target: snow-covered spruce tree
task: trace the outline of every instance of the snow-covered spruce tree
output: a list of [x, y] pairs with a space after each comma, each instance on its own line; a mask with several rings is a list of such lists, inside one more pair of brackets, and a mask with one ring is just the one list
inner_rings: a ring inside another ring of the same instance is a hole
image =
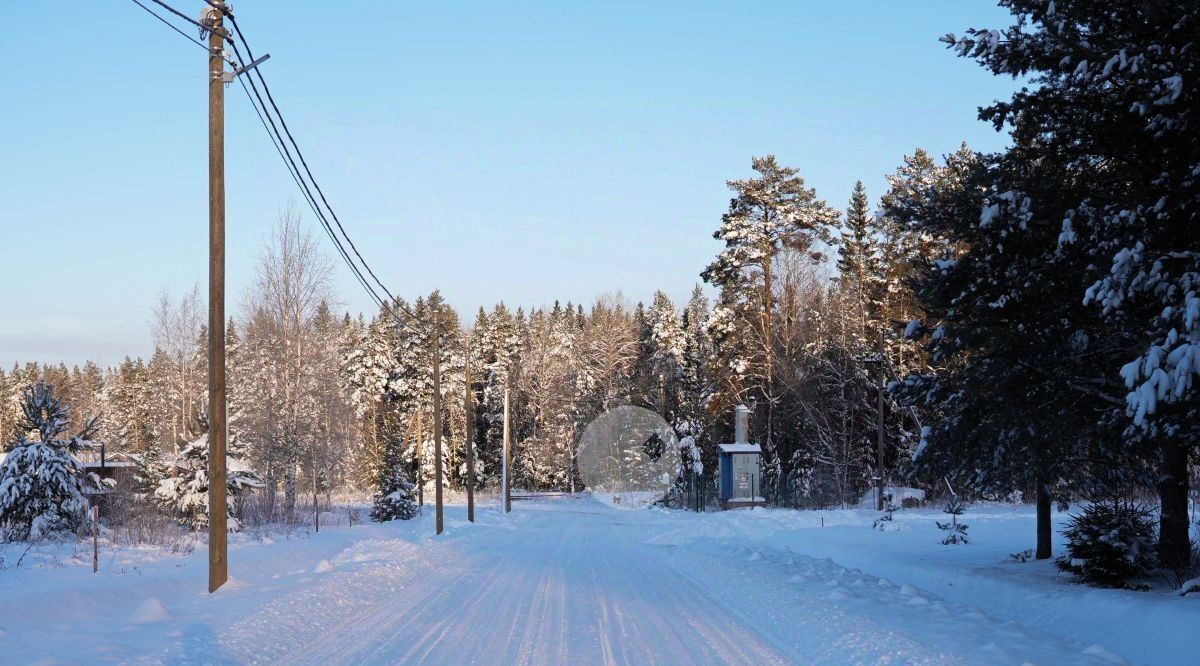
[[134, 479], [134, 491], [138, 499], [145, 501], [152, 505], [161, 505], [157, 497], [157, 491], [161, 483], [171, 477], [175, 471], [172, 459], [167, 459], [155, 444], [146, 452], [130, 454], [136, 468]]
[[[209, 458], [208, 423], [206, 415], [200, 414], [193, 418], [186, 433], [187, 441], [174, 461], [171, 475], [161, 480], [155, 490], [154, 498], [157, 503], [177, 519], [180, 524], [195, 530], [201, 530], [207, 527], [209, 522], [208, 474]], [[243, 447], [235, 436], [227, 444], [226, 472], [227, 498], [227, 523], [229, 531], [238, 531], [241, 527], [234, 510], [235, 501], [244, 492], [264, 485], [259, 475], [241, 460]]]
[[384, 457], [384, 467], [380, 476], [370, 515], [372, 520], [379, 522], [410, 519], [418, 515], [417, 490], [414, 484], [410, 481], [406, 470], [408, 466], [404, 443], [400, 437], [394, 437], [386, 443]]
[[409, 439], [413, 457], [419, 463], [418, 481], [426, 486], [434, 482], [436, 467], [434, 452], [433, 368], [434, 324], [436, 318], [442, 342], [440, 359], [442, 404], [444, 485], [459, 481], [458, 472], [464, 469], [463, 460], [463, 374], [464, 346], [457, 314], [436, 290], [427, 297], [419, 297], [411, 307], [403, 306], [395, 307], [392, 317], [397, 319], [397, 347], [394, 367], [388, 382], [387, 398], [391, 409], [397, 413], [400, 422], [415, 425], [419, 417], [422, 437]]
[[8, 373], [0, 366], [0, 434], [11, 432], [14, 428], [16, 423], [18, 410], [16, 409], [17, 403], [9, 399], [14, 383], [18, 381], [19, 368], [14, 365], [13, 372]]
[[[579, 421], [580, 401], [586, 401], [600, 413], [607, 399], [613, 406], [626, 403], [630, 365], [624, 353], [636, 345], [636, 336], [629, 330], [620, 328], [619, 314], [597, 304], [585, 335], [579, 330], [573, 306], [562, 307], [557, 301], [550, 311], [539, 310], [531, 313], [522, 352], [520, 381], [517, 386], [526, 401], [525, 418], [515, 437], [513, 480], [516, 484], [533, 489], [554, 490], [575, 490], [574, 450], [576, 425]], [[603, 331], [595, 329], [590, 323], [603, 320], [609, 322]]]
[[75, 454], [80, 449], [92, 446], [89, 440], [94, 430], [94, 421], [73, 437], [67, 438], [63, 436], [69, 426], [71, 407], [55, 394], [53, 385], [39, 381], [22, 391], [22, 417], [15, 429], [15, 436], [4, 459], [0, 464], [0, 536], [7, 540], [34, 540], [75, 531], [84, 523], [89, 504], [84, 491], [101, 487], [100, 479], [86, 472]]
[[1054, 562], [1059, 570], [1070, 573], [1078, 582], [1107, 587], [1125, 587], [1130, 579], [1147, 575], [1154, 565], [1154, 553], [1155, 530], [1151, 512], [1129, 500], [1113, 497], [1109, 497], [1089, 504], [1082, 513], [1071, 518], [1064, 533], [1067, 540], [1067, 554]]
[[952, 517], [949, 522], [934, 521], [938, 528], [943, 531], [948, 533], [942, 541], [943, 545], [964, 544], [969, 543], [967, 537], [968, 524], [958, 522], [958, 517], [964, 513], [965, 505], [959, 495], [952, 493], [942, 511]]
[[657, 292], [648, 313], [647, 329], [642, 344], [650, 377], [658, 387], [647, 399], [647, 406], [660, 412], [674, 430], [684, 452], [678, 482], [681, 487], [691, 485], [693, 470], [698, 477], [704, 473], [703, 444], [708, 433], [709, 416], [705, 407], [710, 392], [707, 383], [707, 361], [711, 352], [703, 326], [692, 323], [706, 318], [707, 302], [698, 285], [688, 306], [681, 316], [664, 292]]
[[1051, 557], [1051, 490], [1061, 478], [1079, 485], [1085, 470], [1077, 461], [1100, 458], [1084, 454], [1112, 442], [1096, 424], [1114, 397], [1105, 393], [1105, 377], [1091, 359], [1105, 348], [1098, 344], [1099, 314], [1077, 306], [1085, 285], [1088, 260], [1074, 245], [1059, 246], [1058, 239], [1070, 194], [1070, 178], [1056, 162], [1039, 157], [1039, 146], [1019, 143], [1005, 155], [975, 157], [961, 152], [950, 156], [945, 166], [931, 173], [921, 170], [892, 184], [903, 195], [885, 199], [884, 211], [899, 226], [939, 240], [939, 253], [915, 257], [914, 285], [926, 318], [909, 326], [908, 334], [924, 339], [934, 368], [910, 373], [897, 392], [904, 400], [927, 411], [926, 427], [914, 461], [914, 471], [936, 480], [948, 476], [953, 483], [977, 493], [1004, 493], [1033, 485], [1037, 492], [1037, 557]]
[[[1028, 165], [1051, 161], [1056, 167], [1040, 187], [1061, 191], [1062, 205], [1057, 211], [1058, 243], [1088, 257], [1086, 301], [1105, 317], [1105, 326], [1092, 341], [1092, 361], [1107, 379], [1119, 373], [1128, 395], [1113, 410], [1127, 414], [1126, 440], [1153, 453], [1158, 463], [1157, 485], [1161, 503], [1159, 558], [1164, 567], [1182, 566], [1190, 556], [1188, 508], [1188, 458], [1200, 440], [1200, 237], [1196, 222], [1200, 198], [1200, 134], [1197, 130], [1200, 66], [1196, 35], [1200, 27], [1200, 5], [1193, 3], [1105, 0], [1001, 0], [1015, 17], [1014, 24], [1001, 30], [975, 29], [960, 38], [949, 34], [944, 40], [961, 55], [973, 58], [995, 74], [1026, 78], [1032, 85], [982, 111], [982, 118], [1014, 129], [1014, 151], [1036, 148]], [[1018, 203], [1026, 192], [1006, 188], [993, 193]], [[1049, 224], [1052, 219], [1035, 206], [1029, 210]]]
[[696, 285], [683, 312], [681, 323], [685, 338], [682, 371], [675, 398], [676, 410], [672, 424], [680, 438], [692, 436], [699, 451], [704, 473], [710, 476], [715, 475], [716, 463], [716, 448], [711, 444], [712, 430], [712, 420], [710, 407], [715, 391], [712, 362], [714, 353], [712, 341], [705, 326], [708, 318], [708, 300], [700, 286]]
[[865, 188], [860, 180], [855, 185], [838, 240], [838, 261], [839, 282], [854, 306], [855, 338], [871, 339], [883, 324], [884, 310], [884, 282], [885, 276], [881, 244], [883, 237], [880, 231], [877, 217], [871, 214]]
[[525, 318], [523, 310], [511, 311], [501, 302], [484, 316], [477, 317], [473, 350], [477, 360], [472, 372], [479, 384], [479, 402], [476, 412], [478, 455], [480, 463], [475, 469], [482, 483], [498, 483], [500, 478], [503, 431], [503, 403], [505, 387], [510, 389], [512, 402], [516, 400], [518, 362], [525, 337]]
[[663, 291], [657, 291], [647, 314], [647, 324], [642, 343], [651, 380], [656, 384], [657, 392], [650, 401], [663, 416], [669, 420], [676, 409], [678, 386], [683, 377], [687, 347], [687, 336], [679, 314], [669, 297]]
[[153, 390], [148, 370], [140, 358], [135, 361], [127, 357], [106, 379], [103, 398], [105, 413], [105, 442], [124, 451], [134, 453], [146, 452], [159, 441], [160, 425], [150, 400]]
[[351, 404], [360, 423], [361, 437], [356, 456], [358, 481], [369, 487], [376, 486], [383, 471], [383, 453], [389, 438], [386, 403], [388, 396], [388, 383], [395, 369], [397, 344], [394, 320], [382, 312], [369, 324], [352, 322], [347, 329], [355, 335], [355, 343], [349, 346], [343, 360], [341, 372], [350, 394]]
[[324, 492], [327, 498], [334, 485], [340, 483], [355, 471], [354, 458], [355, 450], [348, 450], [347, 444], [357, 440], [360, 423], [342, 377], [339, 372], [351, 341], [344, 327], [332, 313], [327, 303], [322, 302], [312, 323], [313, 336], [309, 349], [315, 366], [323, 371], [311, 373], [304, 384], [308, 397], [303, 407], [316, 415], [306, 442], [303, 465], [307, 480], [306, 486], [315, 505], [319, 504], [319, 494]]
[[[720, 290], [718, 301], [710, 317], [709, 326], [724, 377], [721, 388], [726, 405], [712, 405], [718, 410], [756, 397], [762, 406], [755, 414], [769, 469], [776, 470], [778, 460], [790, 458], [792, 450], [776, 450], [774, 412], [777, 400], [776, 370], [778, 366], [774, 269], [779, 258], [790, 252], [808, 256], [814, 261], [821, 259], [816, 250], [818, 241], [831, 242], [831, 231], [840, 216], [808, 187], [796, 168], [780, 166], [773, 155], [752, 159], [755, 178], [727, 182], [734, 195], [714, 237], [726, 246], [702, 273], [702, 278]], [[778, 485], [764, 480], [765, 488]]]

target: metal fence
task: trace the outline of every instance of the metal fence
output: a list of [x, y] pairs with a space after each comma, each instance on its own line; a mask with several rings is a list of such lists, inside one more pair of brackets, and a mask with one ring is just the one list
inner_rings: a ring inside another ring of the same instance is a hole
[[676, 486], [670, 497], [670, 508], [680, 509], [700, 512], [714, 510], [719, 510], [718, 494], [712, 478], [699, 475], [691, 475], [680, 486]]

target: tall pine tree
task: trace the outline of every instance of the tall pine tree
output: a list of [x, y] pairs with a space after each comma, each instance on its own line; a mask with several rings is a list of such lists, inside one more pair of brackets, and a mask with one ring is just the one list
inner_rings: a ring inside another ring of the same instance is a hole
[[[1015, 21], [1003, 29], [971, 29], [961, 39], [949, 34], [944, 40], [961, 55], [972, 58], [995, 74], [1028, 78], [1033, 85], [980, 111], [982, 119], [1013, 130], [1014, 146], [1005, 157], [1015, 168], [1040, 169], [1055, 180], [1037, 184], [1060, 191], [1057, 210], [1038, 209], [1039, 200], [1020, 186], [1034, 184], [1030, 179], [1018, 180], [1011, 189], [997, 191], [980, 218], [981, 224], [994, 216], [1016, 236], [1029, 236], [1027, 217], [1057, 228], [1053, 244], [1085, 256], [1086, 301], [1105, 317], [1105, 325], [1089, 343], [1092, 361], [1107, 379], [1118, 373], [1126, 386], [1125, 404], [1112, 410], [1126, 417], [1125, 440], [1157, 457], [1161, 505], [1159, 556], [1165, 566], [1185, 565], [1190, 558], [1187, 460], [1200, 441], [1200, 234], [1195, 223], [1200, 199], [1200, 136], [1196, 131], [1200, 57], [1194, 39], [1200, 27], [1200, 4], [1167, 2], [1120, 2], [1112, 0], [1002, 0]], [[1002, 214], [1024, 200], [1032, 201], [1028, 215]]]

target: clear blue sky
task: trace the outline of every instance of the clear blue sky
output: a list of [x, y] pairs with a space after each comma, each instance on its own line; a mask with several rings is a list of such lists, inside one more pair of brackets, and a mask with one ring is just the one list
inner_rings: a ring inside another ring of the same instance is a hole
[[[918, 146], [943, 155], [965, 140], [978, 149], [999, 149], [1006, 140], [976, 119], [976, 107], [1007, 95], [1015, 85], [952, 55], [936, 38], [965, 28], [1004, 25], [1007, 16], [989, 0], [769, 2], [662, 1], [554, 2], [335, 2], [242, 0], [233, 5], [255, 51], [272, 54], [263, 69], [320, 182], [359, 246], [387, 284], [407, 298], [438, 288], [468, 317], [481, 304], [541, 305], [555, 300], [589, 301], [601, 292], [620, 289], [631, 299], [648, 299], [657, 287], [682, 300], [719, 247], [711, 236], [728, 201], [725, 179], [747, 176], [751, 156], [770, 153], [800, 170], [823, 198], [843, 209], [854, 181], [862, 178], [874, 200], [903, 155]], [[12, 3], [5, 8], [7, 65], [0, 71], [0, 125], [6, 128], [0, 164], [0, 219], [5, 257], [0, 289], [0, 361], [118, 362], [125, 354], [149, 356], [149, 311], [160, 289], [179, 294], [206, 280], [207, 186], [205, 54], [126, 0]], [[300, 199], [238, 86], [227, 90], [227, 153], [230, 311], [234, 309], [278, 209]], [[340, 265], [336, 275], [340, 297], [350, 311], [369, 310], [368, 301]], [[199, 14], [200, 0], [173, 0], [188, 15]]]

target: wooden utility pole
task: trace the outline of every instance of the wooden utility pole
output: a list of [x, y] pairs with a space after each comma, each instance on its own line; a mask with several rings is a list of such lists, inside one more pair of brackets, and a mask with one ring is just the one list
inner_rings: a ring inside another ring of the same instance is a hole
[[502, 484], [502, 505], [504, 513], [511, 512], [511, 459], [509, 401], [509, 391], [507, 387], [504, 392], [503, 413], [503, 461]]
[[315, 460], [311, 466], [312, 488], [312, 495], [314, 499], [314, 531], [319, 534], [320, 524], [320, 511], [318, 489], [318, 485], [316, 475], [316, 467]]
[[443, 531], [443, 473], [442, 436], [441, 387], [440, 372], [441, 334], [438, 313], [435, 309], [433, 320], [434, 338], [433, 377], [434, 387], [433, 405], [434, 413], [435, 465], [435, 499], [436, 533], [440, 535]]
[[223, 2], [216, 1], [205, 9], [204, 17], [209, 29], [209, 67], [208, 76], [209, 98], [209, 264], [208, 381], [209, 397], [208, 416], [209, 470], [208, 510], [209, 518], [209, 593], [214, 592], [226, 582], [228, 577], [227, 546], [226, 447], [227, 431], [225, 357], [225, 202], [224, 179], [224, 53]]
[[879, 332], [878, 368], [877, 444], [877, 509], [881, 511], [884, 507], [884, 455], [885, 423], [884, 418], [885, 398], [885, 333], [882, 328]]
[[98, 573], [98, 528], [99, 506], [98, 504], [91, 507], [91, 524], [92, 534], [93, 556], [93, 573]]
[[423, 472], [423, 436], [420, 406], [418, 406], [416, 417], [416, 443], [414, 451], [416, 462], [416, 474], [418, 493], [418, 506], [423, 508], [423, 489], [424, 485]]
[[474, 522], [474, 488], [475, 478], [473, 440], [474, 435], [473, 428], [473, 399], [472, 382], [470, 372], [470, 357], [471, 353], [470, 340], [468, 337], [464, 363], [465, 390], [464, 401], [465, 425], [465, 447], [467, 462], [467, 516], [469, 522]]

